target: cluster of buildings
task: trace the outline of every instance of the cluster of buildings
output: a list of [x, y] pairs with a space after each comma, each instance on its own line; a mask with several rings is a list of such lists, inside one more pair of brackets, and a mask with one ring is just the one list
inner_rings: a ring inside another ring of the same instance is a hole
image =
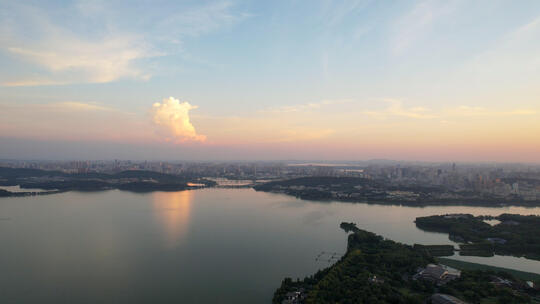
[[424, 268], [419, 268], [414, 276], [413, 275], [413, 280], [423, 280], [431, 282], [438, 286], [441, 286], [453, 280], [460, 278], [461, 274], [461, 271], [444, 265], [436, 264], [429, 264]]
[[282, 304], [300, 304], [306, 297], [307, 296], [304, 288], [299, 288], [298, 290], [289, 292], [285, 295], [285, 299], [282, 302]]
[[[438, 286], [441, 286], [451, 281], [461, 277], [461, 272], [453, 268], [444, 265], [436, 264], [429, 264], [424, 268], [419, 268], [413, 278], [413, 280], [423, 280], [431, 282]], [[515, 294], [525, 294], [531, 291], [536, 291], [540, 290], [540, 287], [535, 285], [532, 281], [523, 282], [514, 281], [493, 275], [491, 277], [490, 283], [497, 287], [506, 287], [511, 289]], [[439, 293], [435, 293], [430, 298], [431, 304], [465, 304], [466, 302], [453, 296]]]
[[[0, 167], [12, 167], [62, 171], [66, 173], [114, 173], [129, 170], [147, 170], [163, 173], [201, 177], [254, 180], [273, 180], [312, 176], [360, 177], [368, 179], [384, 180], [387, 185], [405, 188], [421, 185], [439, 189], [434, 199], [456, 199], [482, 197], [506, 199], [519, 198], [526, 201], [540, 201], [540, 165], [507, 164], [404, 163], [389, 161], [377, 161], [333, 163], [260, 162], [175, 162], [153, 161], [112, 160], [94, 161], [34, 161], [0, 160]], [[386, 195], [394, 199], [413, 200], [419, 195], [415, 192], [398, 189], [398, 191], [389, 191]], [[335, 196], [342, 195], [336, 192]]]
[[[424, 268], [418, 268], [417, 273], [413, 276], [413, 280], [424, 280], [432, 283], [438, 286], [441, 286], [453, 280], [460, 278], [461, 274], [459, 270], [443, 265], [437, 264], [429, 264]], [[467, 304], [460, 299], [450, 295], [439, 293], [434, 293], [429, 299], [429, 303], [436, 304]]]
[[97, 161], [38, 161], [0, 160], [0, 167], [24, 168], [59, 171], [66, 173], [114, 173], [131, 170], [144, 170], [170, 174], [212, 177], [221, 178], [247, 179], [276, 178], [289, 175], [302, 174], [302, 170], [286, 170], [287, 166], [284, 164], [269, 162], [248, 163], [238, 162], [176, 162], [154, 161], [109, 160]]
[[464, 164], [457, 165], [453, 164], [427, 165], [415, 165], [405, 166], [401, 165], [387, 166], [371, 166], [364, 168], [363, 175], [368, 178], [381, 179], [387, 179], [391, 184], [400, 185], [420, 185], [418, 184], [437, 186], [448, 190], [445, 198], [454, 198], [451, 194], [470, 192], [486, 196], [504, 198], [519, 197], [527, 201], [540, 200], [540, 169], [539, 165], [503, 164], [484, 165]]

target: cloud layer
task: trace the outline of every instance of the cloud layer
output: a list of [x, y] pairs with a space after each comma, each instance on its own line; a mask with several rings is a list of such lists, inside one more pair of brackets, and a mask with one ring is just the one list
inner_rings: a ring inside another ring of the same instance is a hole
[[[62, 85], [85, 83], [106, 83], [126, 79], [149, 80], [156, 70], [154, 65], [159, 64], [159, 58], [188, 52], [182, 42], [186, 36], [194, 37], [214, 31], [239, 21], [247, 16], [234, 14], [230, 3], [223, 1], [189, 7], [178, 5], [170, 7], [165, 16], [148, 11], [142, 19], [136, 8], [119, 6], [115, 3], [97, 2], [90, 3], [77, 1], [72, 5], [66, 5], [60, 9], [50, 9], [43, 5], [29, 5], [17, 3], [4, 3], [0, 2], [0, 51], [10, 56], [18, 68], [18, 73], [0, 73], [0, 86], [12, 87]], [[127, 16], [142, 21], [126, 26], [121, 20]], [[4, 10], [10, 14], [3, 14]]]
[[194, 106], [187, 102], [181, 102], [173, 97], [162, 99], [161, 103], [158, 102], [153, 104], [151, 111], [153, 122], [158, 128], [157, 133], [164, 137], [166, 141], [170, 141], [179, 143], [189, 141], [197, 141], [202, 142], [206, 140], [206, 135], [198, 135], [189, 117], [189, 111], [198, 107]]
[[[54, 73], [58, 84], [69, 83], [69, 77], [75, 77], [76, 80], [97, 83], [109, 82], [126, 77], [145, 79], [150, 76], [144, 74], [133, 66], [133, 60], [153, 56], [135, 39], [124, 37], [113, 37], [95, 41], [85, 41], [75, 37], [63, 36], [60, 40], [48, 39], [48, 43], [42, 45], [38, 44], [8, 48], [9, 52], [27, 60], [42, 66]], [[21, 82], [7, 83], [7, 84], [8, 85], [25, 85]], [[37, 82], [37, 84], [48, 84], [52, 81], [46, 82]]]

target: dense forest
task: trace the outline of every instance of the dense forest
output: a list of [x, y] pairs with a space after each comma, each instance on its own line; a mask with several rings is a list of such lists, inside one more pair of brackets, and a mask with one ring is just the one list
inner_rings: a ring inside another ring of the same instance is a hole
[[515, 282], [520, 282], [507, 273], [497, 273], [486, 271], [462, 271], [462, 277], [439, 287], [428, 281], [412, 279], [418, 268], [435, 262], [434, 258], [422, 250], [417, 250], [411, 246], [406, 245], [389, 240], [370, 232], [358, 229], [353, 223], [342, 223], [341, 227], [345, 230], [354, 232], [348, 235], [348, 248], [346, 253], [337, 263], [302, 280], [283, 279], [281, 286], [274, 293], [273, 303], [288, 303], [286, 298], [288, 293], [301, 291], [302, 297], [296, 302], [289, 303], [426, 303], [434, 292], [443, 292], [473, 303], [533, 303], [530, 295], [508, 287], [493, 285], [491, 281], [494, 275], [501, 276]]
[[[475, 253], [481, 255], [492, 254], [522, 256], [533, 259], [540, 260], [540, 216], [531, 215], [503, 214], [495, 217], [491, 216], [479, 216], [475, 217], [469, 214], [455, 214], [451, 215], [438, 215], [416, 218], [416, 226], [422, 230], [449, 233], [449, 237], [453, 240], [462, 243], [461, 247], [463, 255], [475, 255]], [[494, 225], [487, 224], [484, 220], [497, 220], [501, 222]]]

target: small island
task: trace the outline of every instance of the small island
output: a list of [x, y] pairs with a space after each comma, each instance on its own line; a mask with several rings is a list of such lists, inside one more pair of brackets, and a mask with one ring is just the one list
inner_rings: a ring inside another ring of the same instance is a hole
[[[449, 267], [423, 250], [389, 240], [370, 232], [359, 229], [354, 223], [342, 223], [341, 227], [346, 231], [350, 231], [346, 254], [333, 265], [301, 280], [284, 279], [274, 295], [273, 303], [440, 303], [537, 303], [540, 292], [538, 288], [538, 279], [534, 282], [521, 280], [506, 272], [495, 270], [460, 270]], [[445, 299], [451, 299], [451, 302], [438, 302]]]
[[470, 214], [447, 214], [445, 215], [436, 215], [424, 217], [418, 217], [415, 222], [417, 227], [423, 230], [428, 231], [448, 233], [451, 240], [460, 243], [460, 255], [466, 255], [491, 256], [495, 254], [502, 255], [509, 255], [533, 259], [540, 260], [540, 216], [532, 215], [504, 214], [497, 216], [474, 216]]

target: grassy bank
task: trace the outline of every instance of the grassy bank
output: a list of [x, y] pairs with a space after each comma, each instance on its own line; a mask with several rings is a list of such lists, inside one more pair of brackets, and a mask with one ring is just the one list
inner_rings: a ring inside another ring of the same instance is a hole
[[467, 262], [445, 258], [436, 258], [440, 263], [460, 270], [480, 270], [503, 271], [512, 274], [516, 278], [523, 280], [530, 281], [540, 282], [540, 274], [533, 273], [504, 268], [487, 265]]

